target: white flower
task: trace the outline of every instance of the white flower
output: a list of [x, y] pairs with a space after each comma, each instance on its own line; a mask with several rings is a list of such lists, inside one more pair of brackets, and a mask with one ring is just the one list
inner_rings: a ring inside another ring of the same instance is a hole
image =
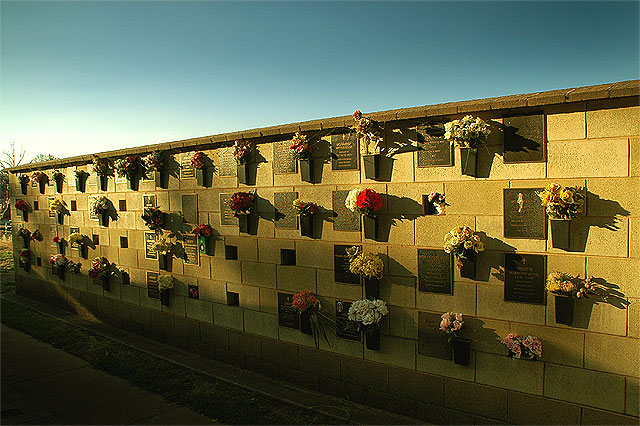
[[360, 194], [363, 191], [360, 189], [352, 189], [348, 194], [345, 200], [345, 205], [350, 211], [354, 212], [358, 209], [357, 204], [357, 199]]

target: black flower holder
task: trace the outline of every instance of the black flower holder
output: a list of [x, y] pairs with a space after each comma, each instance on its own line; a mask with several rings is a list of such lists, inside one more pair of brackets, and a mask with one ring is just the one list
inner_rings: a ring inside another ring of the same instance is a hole
[[[363, 159], [365, 174], [365, 178], [374, 180], [378, 179], [380, 174], [380, 160], [382, 156], [380, 152], [380, 145], [383, 141], [384, 130], [380, 122], [363, 116], [360, 110], [356, 110], [353, 114], [355, 124], [353, 128], [363, 139], [362, 143], [363, 151]], [[374, 144], [373, 152], [369, 152], [369, 148], [370, 144]]]
[[89, 174], [88, 172], [81, 170], [76, 170], [75, 174], [76, 184], [76, 191], [84, 193], [86, 190], [86, 184]]

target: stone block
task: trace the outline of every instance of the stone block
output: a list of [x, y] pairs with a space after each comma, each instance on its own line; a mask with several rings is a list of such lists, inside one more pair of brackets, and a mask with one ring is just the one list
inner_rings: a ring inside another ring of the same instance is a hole
[[262, 340], [262, 359], [265, 361], [272, 362], [287, 367], [298, 368], [298, 347], [292, 344], [266, 338]]
[[243, 322], [243, 312], [241, 308], [233, 306], [222, 305], [217, 303], [212, 304], [214, 317], [214, 323], [221, 326], [239, 330], [243, 330], [244, 327]]
[[260, 288], [260, 309], [262, 312], [266, 312], [270, 313], [277, 314], [277, 290], [273, 289]]
[[199, 288], [199, 295], [200, 299], [222, 304], [226, 304], [226, 283], [222, 281], [211, 280], [206, 278], [200, 278], [197, 280]]
[[580, 424], [581, 407], [577, 405], [556, 401], [551, 399], [518, 392], [508, 392], [508, 419], [509, 424], [538, 425]]
[[227, 284], [227, 291], [230, 292], [238, 293], [239, 297], [239, 306], [243, 309], [260, 310], [259, 292], [259, 288], [245, 285]]
[[584, 367], [588, 369], [618, 374], [627, 376], [640, 377], [640, 371], [638, 367], [640, 364], [640, 341], [637, 339], [626, 337], [611, 336], [593, 333], [586, 333], [585, 338], [585, 356]]
[[615, 414], [613, 413], [584, 407], [582, 415], [582, 424], [589, 425], [630, 425], [639, 424], [640, 422], [638, 418]]
[[187, 298], [185, 301], [186, 305], [186, 317], [197, 320], [203, 322], [213, 323], [213, 313], [212, 306], [211, 302], [204, 300], [195, 299], [191, 299]]
[[567, 113], [547, 114], [546, 117], [547, 140], [551, 141], [560, 140], [586, 139], [586, 116], [585, 111], [577, 111]]
[[640, 257], [640, 218], [629, 218], [629, 257], [636, 258]]
[[500, 388], [514, 390], [531, 394], [542, 395], [543, 385], [543, 376], [544, 364], [541, 362], [535, 362], [518, 359], [514, 360], [507, 356], [478, 352], [476, 355], [476, 382]]
[[234, 245], [238, 247], [238, 260], [245, 261], [258, 262], [258, 241], [256, 238], [238, 237], [225, 237], [225, 244], [230, 245]]
[[351, 384], [358, 385], [369, 389], [373, 389], [381, 391], [388, 391], [388, 373], [389, 367], [385, 365], [365, 360], [352, 358], [342, 357], [340, 359], [341, 364], [340, 368], [341, 374], [341, 380]]
[[414, 308], [416, 300], [416, 277], [399, 277], [387, 275], [383, 277], [380, 283], [380, 297], [388, 303], [392, 305], [400, 306], [408, 308]]
[[640, 178], [610, 178], [606, 179], [587, 179], [587, 184], [588, 190], [586, 203], [588, 216], [614, 218], [617, 216], [627, 216], [631, 215], [636, 217], [640, 215], [640, 200], [637, 196], [640, 192]]
[[456, 215], [447, 213], [445, 216], [422, 216], [415, 219], [415, 245], [423, 247], [434, 247], [439, 248], [443, 246], [444, 237], [449, 231], [457, 226], [468, 226], [475, 229], [475, 218], [472, 213], [469, 215]]
[[640, 299], [629, 299], [630, 303], [628, 307], [627, 306], [629, 319], [628, 324], [628, 337], [640, 338]]
[[[275, 264], [280, 264], [280, 249], [295, 249], [295, 242], [287, 240], [285, 241], [274, 239], [258, 239], [258, 259], [260, 263]], [[275, 266], [274, 268], [273, 285], [275, 288]], [[272, 285], [266, 285], [270, 287]]]
[[[323, 269], [333, 269], [333, 246], [332, 244], [319, 241], [305, 241], [300, 240], [295, 241], [296, 259], [296, 265], [299, 266]], [[279, 262], [279, 249], [278, 251], [278, 264]]]
[[276, 265], [271, 263], [246, 262], [242, 262], [242, 274], [243, 284], [260, 287], [275, 288], [276, 286]]
[[262, 312], [258, 312], [249, 310], [244, 310], [244, 328], [246, 332], [268, 337], [273, 339], [277, 339], [278, 333], [278, 320], [277, 315]]
[[368, 388], [365, 392], [365, 403], [370, 406], [384, 410], [389, 412], [393, 412], [399, 414], [410, 417], [415, 417], [416, 407], [416, 401], [411, 399], [402, 398], [389, 393], [379, 392]]
[[507, 391], [503, 389], [499, 389], [474, 383], [451, 379], [445, 379], [445, 395], [456, 395], [456, 398], [445, 398], [444, 402], [446, 407], [474, 414], [493, 419], [503, 420], [507, 420]]
[[454, 364], [452, 360], [449, 360], [417, 354], [416, 359], [417, 370], [423, 372], [454, 378], [467, 381], [473, 381], [475, 376], [475, 369], [470, 367], [475, 365], [475, 356], [476, 352], [471, 351], [470, 366], [462, 366]]
[[174, 329], [177, 336], [183, 337], [191, 341], [200, 341], [200, 328], [199, 326], [200, 322], [196, 320], [188, 318], [174, 317]]
[[624, 295], [620, 297], [631, 297], [636, 298], [640, 297], [640, 280], [637, 279], [640, 277], [640, 259], [601, 257], [589, 256], [587, 259], [587, 275], [606, 280], [607, 284]]
[[151, 323], [153, 328], [160, 331], [173, 334], [175, 333], [174, 322], [174, 316], [168, 313], [155, 310], [152, 310], [151, 315]]
[[249, 334], [232, 330], [229, 330], [229, 350], [233, 352], [239, 353], [256, 358], [261, 358], [261, 339], [256, 336], [253, 336]]
[[225, 349], [228, 350], [229, 346], [229, 330], [225, 328], [215, 325], [207, 323], [201, 322], [200, 325], [201, 340], [207, 344], [215, 346], [215, 348]]
[[545, 368], [545, 381], [544, 396], [559, 400], [572, 402], [584, 405], [620, 412], [624, 410], [624, 377], [595, 371], [546, 363]]
[[408, 339], [392, 336], [382, 335], [380, 339], [380, 350], [375, 351], [369, 350], [365, 348], [364, 356], [366, 360], [370, 360], [388, 365], [393, 365], [398, 367], [409, 368], [413, 369], [416, 361], [416, 341], [412, 339]]
[[549, 179], [562, 178], [591, 177], [628, 177], [629, 165], [629, 148], [627, 139], [608, 139], [603, 140], [569, 141], [552, 141], [547, 144], [548, 152], [547, 176]]
[[317, 295], [344, 300], [355, 300], [363, 297], [363, 287], [359, 284], [348, 284], [336, 283], [334, 280], [334, 272], [329, 270], [319, 269], [317, 271]]
[[420, 402], [418, 402], [416, 409], [416, 417], [420, 419], [424, 420], [433, 424], [448, 425], [446, 424], [455, 425], [471, 425], [475, 424], [474, 416], [463, 412], [436, 405]]
[[[487, 202], [490, 200], [501, 200], [504, 188], [508, 187], [508, 181], [498, 181], [494, 182], [486, 181], [475, 181], [473, 182], [445, 182], [445, 186], [444, 190], [447, 198], [447, 213], [444, 217], [448, 218], [449, 215], [493, 215], [497, 216], [502, 214], [502, 204], [497, 202]], [[435, 216], [434, 219], [440, 218], [440, 216]]]
[[395, 395], [408, 399], [414, 399], [436, 405], [444, 405], [444, 378], [437, 376], [414, 372], [416, 371], [401, 368], [389, 367], [389, 392]]
[[[486, 236], [483, 240], [486, 250], [507, 251], [517, 251], [544, 252], [546, 249], [546, 240], [540, 240], [521, 238], [504, 238], [504, 221], [502, 216], [476, 216], [476, 230], [479, 232], [484, 232]], [[478, 257], [482, 257], [485, 253], [481, 253]], [[502, 197], [498, 202], [502, 203]]]
[[631, 107], [613, 108], [606, 108], [591, 110], [590, 106], [586, 112], [587, 138], [602, 138], [632, 136], [636, 136], [640, 135], [640, 106], [629, 106]]
[[216, 257], [211, 258], [211, 276], [213, 280], [237, 283], [241, 283], [241, 262], [238, 260], [226, 260], [222, 257]]
[[328, 377], [336, 380], [340, 380], [340, 356], [332, 353], [315, 349], [316, 348], [298, 347], [299, 364], [299, 368], [304, 371], [311, 373], [317, 374], [324, 377]]
[[640, 414], [640, 380], [636, 378], [628, 377], [626, 379], [626, 397], [625, 412], [626, 414], [638, 417]]
[[629, 176], [635, 177], [640, 176], [640, 138], [636, 137], [629, 138], [630, 148], [630, 163]]
[[545, 318], [545, 306], [504, 301], [504, 288], [495, 286], [485, 285], [477, 285], [477, 315], [482, 318], [487, 318], [523, 322], [533, 324], [544, 324]]
[[416, 298], [417, 303], [416, 305], [417, 309], [437, 312], [445, 310], [464, 313], [463, 315], [476, 316], [476, 284], [456, 282], [454, 284], [453, 295], [422, 292], [418, 291]]
[[505, 163], [503, 155], [499, 152], [503, 149], [499, 147], [492, 147], [491, 149], [495, 150], [492, 157], [482, 155], [484, 151], [479, 151], [478, 165], [478, 177], [485, 177], [491, 180], [500, 180], [509, 179], [516, 175], [521, 179], [538, 179], [546, 177], [546, 162], [540, 162]]
[[277, 289], [285, 291], [298, 292], [306, 289], [315, 293], [317, 291], [316, 284], [316, 270], [312, 268], [293, 266], [287, 266], [277, 265], [276, 269], [277, 279]]
[[[278, 333], [278, 337], [280, 341], [295, 344], [300, 346], [315, 347], [315, 344], [313, 336], [302, 333], [297, 329], [294, 329], [286, 327], [279, 327]], [[324, 342], [320, 342], [320, 349], [329, 349]]]

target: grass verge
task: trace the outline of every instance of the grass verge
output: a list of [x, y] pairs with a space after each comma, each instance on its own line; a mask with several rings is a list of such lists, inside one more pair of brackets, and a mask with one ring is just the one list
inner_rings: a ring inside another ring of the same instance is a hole
[[3, 323], [85, 360], [95, 367], [115, 376], [123, 378], [143, 389], [160, 395], [167, 400], [192, 409], [219, 422], [227, 424], [341, 424], [340, 420], [309, 410], [299, 408], [259, 394], [250, 392], [228, 383], [198, 374], [186, 368], [181, 367], [106, 338], [39, 313], [2, 297], [1, 304], [1, 319]]

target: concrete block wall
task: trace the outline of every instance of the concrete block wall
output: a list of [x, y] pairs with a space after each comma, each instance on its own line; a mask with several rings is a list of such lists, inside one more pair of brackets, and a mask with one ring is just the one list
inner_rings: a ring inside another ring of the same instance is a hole
[[[255, 140], [262, 159], [253, 165], [256, 185], [238, 185], [236, 178], [214, 175], [208, 188], [197, 187], [194, 179], [180, 179], [179, 169], [172, 170], [167, 189], [156, 189], [152, 181], [142, 181], [137, 192], [111, 178], [107, 195], [116, 207], [125, 199], [126, 207], [106, 229], [88, 218], [88, 196], [99, 194], [92, 174], [84, 194], [69, 185], [77, 168], [88, 170], [88, 156], [41, 164], [45, 170], [61, 169], [69, 176], [61, 196], [52, 184], [43, 196], [30, 186], [28, 196], [19, 195], [17, 172], [32, 172], [33, 166], [19, 167], [11, 177], [13, 199], [37, 200], [41, 209], [31, 213], [26, 227], [43, 231], [45, 241], [32, 243], [32, 249], [42, 262], [27, 274], [19, 268], [16, 273], [19, 292], [57, 303], [123, 327], [246, 368], [318, 390], [436, 423], [638, 423], [640, 360], [640, 147], [640, 111], [638, 81], [364, 114], [385, 122], [387, 145], [405, 141], [418, 119], [452, 120], [469, 113], [489, 121], [494, 129], [486, 148], [479, 151], [478, 178], [461, 175], [458, 149], [453, 167], [417, 168], [417, 152], [396, 153], [390, 178], [382, 182], [365, 179], [362, 163], [359, 171], [331, 171], [327, 133], [353, 123], [349, 116], [240, 132], [108, 153], [113, 156], [169, 149], [179, 165], [180, 154], [200, 149], [218, 166], [218, 150], [238, 138]], [[309, 289], [318, 295], [324, 308], [334, 314], [335, 301], [363, 298], [362, 287], [334, 282], [333, 244], [362, 244], [365, 251], [379, 253], [386, 264], [380, 294], [390, 307], [379, 351], [366, 350], [363, 343], [330, 337], [330, 344], [315, 348], [312, 338], [295, 330], [278, 326], [277, 293]], [[601, 278], [620, 292], [624, 304], [595, 303], [587, 328], [555, 324], [553, 296], [543, 305], [504, 302], [502, 253], [513, 251], [547, 255], [547, 271], [557, 270]], [[147, 296], [145, 271], [158, 271], [157, 261], [144, 259], [142, 194], [156, 194], [161, 211], [180, 213], [182, 194], [198, 195], [198, 223], [209, 223], [218, 233], [213, 256], [200, 255], [200, 266], [187, 265], [174, 258], [172, 274], [176, 281], [169, 307]], [[551, 248], [551, 241], [505, 238], [503, 232], [502, 192], [504, 188], [542, 187], [550, 182], [584, 186], [588, 192], [584, 213], [574, 221], [573, 247], [567, 251]], [[477, 280], [465, 279], [455, 272], [453, 296], [417, 291], [417, 248], [441, 248], [445, 234], [456, 225], [467, 225], [482, 233], [487, 249], [479, 255]], [[85, 275], [90, 263], [69, 249], [66, 256], [83, 264], [82, 272], [60, 281], [48, 268], [51, 232], [67, 237], [71, 226], [78, 226], [83, 234], [99, 234], [100, 245], [89, 251], [89, 259], [102, 255], [130, 273], [131, 283], [124, 286], [117, 277], [107, 293]], [[472, 340], [472, 360], [468, 368], [417, 353], [418, 316], [418, 312], [458, 311], [470, 317], [468, 335]], [[389, 232], [388, 242], [365, 240], [360, 232], [335, 231], [331, 222], [332, 191], [356, 188], [375, 188], [385, 199], [380, 225]], [[546, 162], [510, 164], [503, 162], [501, 125], [503, 116], [543, 112], [547, 155]], [[273, 141], [288, 140], [296, 130], [320, 138], [314, 185], [301, 180], [299, 174], [273, 174]], [[276, 228], [273, 219], [274, 192], [293, 192], [326, 208], [318, 238], [301, 237], [299, 230]], [[256, 235], [240, 235], [236, 226], [220, 226], [219, 194], [256, 189], [260, 216]], [[543, 357], [535, 362], [510, 359], [499, 340], [510, 332], [536, 335], [543, 341]], [[422, 216], [421, 196], [432, 191], [445, 192], [448, 205], [445, 216]], [[78, 207], [59, 225], [47, 215], [48, 197], [61, 197], [68, 207], [74, 199]], [[280, 249], [296, 250], [296, 266], [280, 265]], [[238, 246], [238, 260], [225, 260], [224, 244]], [[227, 291], [239, 293], [239, 306], [226, 306]], [[199, 286], [200, 300], [188, 299], [188, 284]], [[120, 236], [128, 237], [128, 248], [120, 248]], [[16, 255], [23, 242], [15, 240]]]

